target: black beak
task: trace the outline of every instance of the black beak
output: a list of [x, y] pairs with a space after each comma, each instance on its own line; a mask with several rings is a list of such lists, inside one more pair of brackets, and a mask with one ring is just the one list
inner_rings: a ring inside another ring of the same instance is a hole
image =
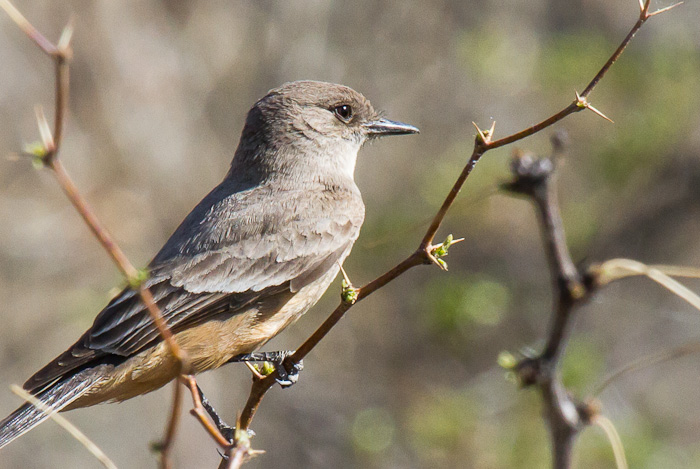
[[384, 118], [379, 119], [362, 125], [366, 130], [369, 137], [377, 137], [391, 135], [402, 135], [419, 133], [419, 129], [411, 125], [399, 122], [389, 120]]

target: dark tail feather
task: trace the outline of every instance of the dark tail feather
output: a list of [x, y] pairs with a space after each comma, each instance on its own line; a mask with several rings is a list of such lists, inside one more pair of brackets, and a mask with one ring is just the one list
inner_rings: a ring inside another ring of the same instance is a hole
[[[86, 369], [68, 378], [59, 381], [40, 393], [36, 396], [46, 407], [50, 408], [50, 414], [60, 411], [86, 392], [101, 379], [101, 374], [94, 369]], [[43, 411], [38, 409], [27, 402], [0, 423], [0, 449], [47, 419], [49, 415]]]

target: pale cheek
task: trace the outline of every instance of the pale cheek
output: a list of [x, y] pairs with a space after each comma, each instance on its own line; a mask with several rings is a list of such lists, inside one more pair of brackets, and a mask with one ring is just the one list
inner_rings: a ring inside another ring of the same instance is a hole
[[357, 157], [361, 144], [352, 142], [345, 141], [339, 148], [339, 151], [333, 156], [333, 162], [339, 173], [343, 174], [352, 179], [354, 177], [354, 173]]
[[329, 129], [329, 112], [318, 109], [314, 109], [312, 112], [308, 112], [304, 114], [302, 118], [305, 123], [310, 127], [320, 134], [326, 133]]

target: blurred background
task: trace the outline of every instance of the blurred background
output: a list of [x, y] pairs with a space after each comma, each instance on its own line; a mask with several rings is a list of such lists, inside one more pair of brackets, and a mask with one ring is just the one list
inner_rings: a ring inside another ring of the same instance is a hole
[[[582, 90], [638, 18], [636, 0], [306, 1], [16, 1], [18, 8], [48, 37], [55, 40], [71, 16], [75, 25], [70, 112], [61, 159], [98, 215], [136, 265], [145, 266], [183, 217], [225, 175], [249, 107], [269, 89], [291, 80], [312, 79], [343, 83], [364, 93], [386, 116], [419, 126], [420, 136], [381, 140], [362, 150], [355, 175], [367, 205], [367, 222], [345, 267], [354, 283], [363, 285], [401, 260], [414, 249], [472, 150], [473, 120], [486, 129], [495, 118], [497, 137], [517, 131], [557, 112]], [[307, 359], [300, 382], [291, 389], [270, 391], [253, 423], [255, 448], [267, 451], [245, 467], [480, 468], [540, 468], [549, 466], [549, 444], [536, 391], [519, 391], [495, 362], [499, 352], [538, 348], [546, 332], [551, 300], [550, 281], [534, 212], [527, 202], [499, 193], [514, 146], [491, 152], [479, 163], [440, 232], [467, 238], [449, 252], [449, 272], [417, 267], [355, 308]], [[558, 172], [563, 215], [570, 246], [577, 263], [627, 256], [643, 262], [700, 266], [700, 4], [694, 0], [649, 22], [590, 98], [592, 103], [615, 121], [614, 126], [590, 113], [575, 114], [552, 129], [518, 143], [516, 147], [546, 156], [554, 129], [568, 131], [570, 145]], [[51, 114], [53, 107], [53, 65], [3, 13], [0, 17], [0, 326], [0, 414], [6, 415], [21, 402], [10, 390], [75, 341], [124, 281], [68, 203], [49, 171], [36, 171], [29, 161], [4, 157], [38, 139], [33, 108], [39, 102]], [[565, 383], [580, 397], [588, 397], [611, 372], [640, 357], [700, 339], [700, 313], [645, 279], [631, 279], [602, 290], [579, 314], [563, 367]], [[690, 356], [624, 376], [598, 395], [604, 412], [619, 429], [632, 468], [700, 467], [700, 359]], [[122, 468], [157, 466], [148, 444], [162, 437], [173, 391], [170, 387], [126, 403], [70, 412], [68, 416]], [[49, 421], [0, 452], [0, 468], [94, 468], [99, 464], [65, 432]], [[246, 367], [232, 365], [201, 376], [201, 385], [218, 410], [232, 423], [247, 398], [250, 379]], [[216, 468], [217, 450], [196, 422], [184, 412], [174, 451], [177, 467]], [[295, 349], [338, 303], [336, 284], [317, 307], [265, 349]], [[577, 467], [614, 468], [611, 450], [600, 430], [586, 429], [575, 448]], [[652, 7], [667, 7], [672, 0], [653, 0]]]

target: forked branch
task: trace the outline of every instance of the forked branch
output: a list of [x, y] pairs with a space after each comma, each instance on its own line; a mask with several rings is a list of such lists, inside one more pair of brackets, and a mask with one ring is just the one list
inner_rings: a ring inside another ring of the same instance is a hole
[[[477, 132], [473, 152], [430, 224], [416, 251], [394, 267], [370, 283], [358, 289], [355, 300], [351, 303], [343, 300], [320, 327], [301, 345], [297, 351], [285, 360], [284, 366], [289, 367], [299, 363], [327, 334], [352, 306], [415, 266], [434, 263], [438, 264], [435, 254], [438, 246], [433, 244], [436, 235], [464, 184], [478, 162], [486, 152], [518, 141], [543, 130], [576, 112], [588, 109], [605, 118], [609, 119], [590, 105], [587, 98], [607, 72], [620, 56], [636, 33], [648, 18], [668, 9], [649, 14], [649, 0], [640, 6], [640, 17], [622, 42], [590, 82], [581, 94], [576, 93], [576, 99], [560, 111], [536, 125], [494, 141], [495, 121], [489, 130], [482, 130], [475, 124]], [[552, 237], [548, 242], [552, 267], [558, 270], [557, 284], [561, 285], [556, 316], [552, 328], [553, 332], [546, 352], [551, 364], [555, 364], [568, 330], [569, 312], [574, 303], [582, 301], [587, 293], [583, 280], [571, 261], [565, 245], [560, 220], [556, 219], [558, 212], [554, 193], [545, 187], [537, 189], [540, 199], [538, 203], [542, 220], [549, 224], [548, 230]], [[278, 375], [276, 371], [262, 378], [254, 376], [251, 392], [241, 415], [240, 425], [247, 430], [266, 392], [275, 384]], [[558, 409], [570, 408], [572, 404], [563, 389], [553, 380], [546, 390], [553, 404]], [[553, 417], [566, 428], [574, 428], [578, 424], [563, 413], [558, 417]]]

